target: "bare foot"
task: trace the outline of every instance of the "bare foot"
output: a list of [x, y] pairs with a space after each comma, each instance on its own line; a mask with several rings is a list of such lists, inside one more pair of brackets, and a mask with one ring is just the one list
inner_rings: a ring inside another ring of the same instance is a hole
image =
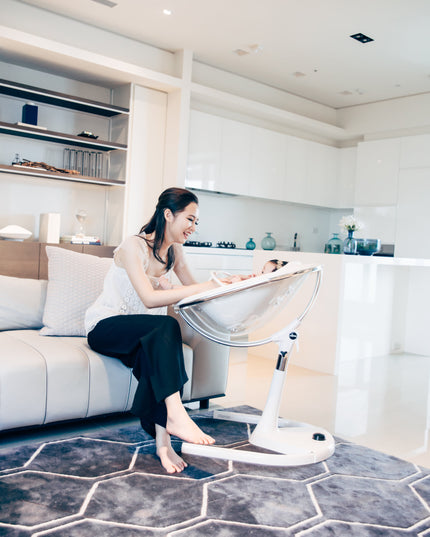
[[178, 473], [184, 470], [188, 465], [174, 450], [171, 445], [170, 436], [167, 432], [166, 429], [156, 424], [156, 451], [162, 465], [168, 473]]
[[170, 435], [174, 435], [187, 442], [206, 445], [215, 443], [215, 439], [203, 432], [189, 416], [181, 401], [179, 392], [176, 392], [165, 399], [167, 410], [167, 417], [166, 430]]
[[167, 420], [166, 429], [169, 434], [177, 437], [187, 442], [207, 445], [215, 443], [215, 439], [203, 432], [197, 425], [188, 415], [185, 410], [182, 415], [172, 417], [168, 416]]

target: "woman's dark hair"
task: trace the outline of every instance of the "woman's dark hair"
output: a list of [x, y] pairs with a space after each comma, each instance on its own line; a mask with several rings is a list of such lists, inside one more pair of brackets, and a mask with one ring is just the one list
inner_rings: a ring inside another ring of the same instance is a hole
[[195, 194], [188, 190], [180, 188], [172, 187], [162, 192], [158, 199], [155, 211], [151, 218], [141, 229], [139, 234], [145, 232], [146, 234], [155, 233], [153, 241], [147, 243], [152, 249], [154, 257], [160, 262], [166, 265], [166, 270], [170, 270], [175, 263], [174, 252], [171, 245], [168, 250], [166, 263], [160, 256], [159, 251], [163, 242], [165, 234], [165, 222], [164, 210], [169, 209], [173, 215], [183, 211], [190, 203], [194, 203], [198, 204], [198, 199]]

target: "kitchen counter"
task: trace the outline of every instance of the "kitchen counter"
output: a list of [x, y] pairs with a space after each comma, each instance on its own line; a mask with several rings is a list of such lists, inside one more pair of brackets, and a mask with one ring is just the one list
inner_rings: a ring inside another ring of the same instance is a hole
[[[291, 362], [302, 367], [337, 375], [344, 362], [358, 361], [365, 358], [403, 352], [430, 356], [430, 344], [427, 335], [428, 314], [426, 304], [430, 303], [430, 259], [419, 259], [321, 254], [301, 252], [268, 251], [256, 250], [254, 254], [254, 271], [259, 270], [266, 260], [274, 258], [315, 264], [323, 266], [323, 278], [319, 296], [312, 310], [304, 320], [300, 330], [300, 352], [294, 354]], [[312, 282], [308, 280], [297, 295], [297, 300], [272, 324], [271, 329], [280, 327], [287, 322], [290, 315], [299, 313], [313, 287]], [[253, 348], [253, 353], [273, 358], [274, 347], [270, 348]]]

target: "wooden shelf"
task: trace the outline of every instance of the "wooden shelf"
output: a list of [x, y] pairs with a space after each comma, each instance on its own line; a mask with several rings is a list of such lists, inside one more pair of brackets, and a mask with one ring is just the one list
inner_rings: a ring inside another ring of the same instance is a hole
[[24, 175], [43, 178], [68, 181], [75, 182], [108, 186], [125, 186], [125, 182], [123, 181], [79, 175], [66, 174], [58, 172], [54, 172], [37, 169], [33, 169], [30, 167], [17, 167], [9, 165], [0, 165], [0, 173], [11, 173], [19, 175]]
[[73, 145], [81, 147], [90, 148], [102, 151], [120, 150], [127, 151], [127, 145], [117, 143], [62, 133], [54, 131], [39, 129], [35, 127], [25, 126], [3, 122], [0, 122], [0, 133], [52, 142], [56, 143]]
[[121, 114], [129, 114], [129, 109], [87, 99], [43, 89], [2, 79], [0, 79], [0, 93], [3, 94], [32, 100], [83, 112], [89, 113], [106, 117], [110, 117]]

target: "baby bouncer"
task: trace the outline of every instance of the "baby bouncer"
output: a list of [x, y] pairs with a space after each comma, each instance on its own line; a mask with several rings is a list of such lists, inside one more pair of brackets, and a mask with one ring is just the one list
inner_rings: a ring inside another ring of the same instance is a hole
[[[232, 284], [223, 285], [219, 274], [213, 273], [212, 277], [219, 283], [218, 288], [189, 297], [179, 302], [175, 308], [189, 325], [203, 336], [220, 344], [235, 347], [249, 347], [274, 342], [278, 344], [278, 357], [269, 392], [262, 415], [257, 415], [215, 410], [214, 418], [257, 425], [249, 438], [249, 444], [263, 448], [261, 452], [256, 451], [183, 443], [181, 453], [273, 466], [294, 466], [319, 462], [333, 455], [335, 444], [332, 435], [323, 429], [307, 424], [279, 418], [279, 408], [289, 360], [292, 351], [298, 339], [297, 329], [315, 301], [320, 287], [322, 271], [320, 266], [303, 265], [299, 263], [289, 263], [281, 269]], [[302, 313], [281, 329], [262, 339], [252, 340], [253, 333], [268, 324], [287, 304], [309, 276], [315, 277], [313, 291]]]

